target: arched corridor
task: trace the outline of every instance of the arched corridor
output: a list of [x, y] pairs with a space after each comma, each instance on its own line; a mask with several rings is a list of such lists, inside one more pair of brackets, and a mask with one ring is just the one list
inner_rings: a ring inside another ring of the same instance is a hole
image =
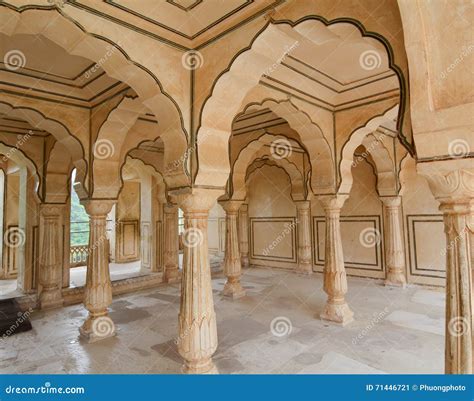
[[[473, 247], [474, 184], [472, 116], [473, 98], [464, 85], [471, 79], [466, 55], [449, 71], [454, 50], [444, 48], [431, 57], [432, 46], [416, 38], [429, 39], [446, 22], [434, 2], [415, 9], [409, 0], [388, 1], [368, 14], [362, 6], [291, 0], [244, 2], [235, 8], [208, 0], [200, 2], [166, 1], [143, 14], [143, 5], [118, 6], [112, 2], [98, 2], [94, 10], [82, 2], [8, 1], [0, 3], [0, 237], [0, 300], [20, 314], [27, 312], [32, 331], [9, 331], [0, 347], [0, 372], [95, 373], [473, 373]], [[446, 43], [461, 52], [463, 36], [447, 36]], [[45, 355], [34, 354], [39, 343]]]

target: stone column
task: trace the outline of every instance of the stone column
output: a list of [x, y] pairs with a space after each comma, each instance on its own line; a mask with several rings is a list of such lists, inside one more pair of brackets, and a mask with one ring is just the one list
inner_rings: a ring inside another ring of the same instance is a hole
[[40, 204], [40, 210], [41, 238], [42, 238], [40, 259], [39, 263], [40, 267], [39, 281], [42, 288], [39, 299], [41, 309], [48, 309], [58, 307], [63, 305], [62, 291], [62, 250], [63, 243], [62, 226], [62, 218], [64, 211], [64, 205], [56, 204]]
[[220, 203], [226, 213], [226, 232], [224, 266], [224, 273], [227, 277], [227, 281], [224, 287], [222, 294], [233, 299], [237, 299], [245, 296], [245, 291], [242, 287], [240, 282], [241, 274], [241, 256], [239, 250], [239, 240], [237, 230], [237, 216], [242, 202], [229, 200], [230, 201], [220, 202]]
[[474, 170], [472, 166], [472, 158], [464, 161], [454, 161], [422, 163], [417, 166], [419, 172], [427, 178], [433, 193], [440, 204], [440, 209], [443, 213], [446, 238], [446, 323], [445, 346], [445, 374], [470, 374], [474, 373], [473, 324], [474, 293], [473, 288], [473, 265], [474, 253], [473, 248], [474, 214]]
[[381, 199], [384, 205], [386, 220], [386, 238], [385, 236], [387, 275], [385, 285], [405, 287], [406, 285], [405, 266], [405, 255], [404, 250], [402, 228], [400, 223], [401, 209], [401, 198], [397, 196], [395, 197], [382, 197]]
[[110, 211], [115, 201], [103, 200], [88, 200], [83, 203], [89, 216], [89, 249], [84, 304], [89, 313], [89, 316], [80, 329], [81, 337], [88, 342], [93, 342], [107, 338], [115, 335], [115, 326], [112, 320], [108, 315], [108, 308], [112, 302], [112, 287], [110, 278], [109, 263], [109, 253], [106, 228], [107, 220], [107, 215]]
[[249, 259], [248, 254], [249, 250], [248, 237], [248, 204], [242, 204], [239, 210], [239, 219], [238, 217], [239, 228], [238, 232], [239, 238], [239, 246], [241, 258], [241, 265], [244, 269], [249, 266]]
[[322, 319], [332, 321], [344, 325], [353, 321], [353, 313], [345, 300], [345, 295], [347, 292], [347, 279], [345, 270], [343, 252], [340, 228], [340, 211], [344, 202], [347, 198], [347, 195], [329, 195], [319, 197], [325, 211], [326, 219], [325, 250], [324, 281], [324, 290], [328, 295], [327, 303], [321, 317]]
[[181, 300], [179, 316], [179, 324], [178, 349], [185, 362], [183, 369], [184, 373], [215, 373], [216, 369], [212, 361], [212, 357], [217, 347], [217, 340], [216, 317], [214, 309], [209, 260], [208, 253], [208, 212], [222, 191], [206, 189], [193, 189], [192, 192], [178, 195], [178, 202], [184, 213], [185, 230], [183, 235], [184, 253], [183, 273], [181, 289]]
[[295, 202], [297, 209], [297, 218], [298, 240], [298, 261], [297, 272], [304, 274], [312, 274], [311, 242], [311, 235], [310, 212], [310, 201], [298, 201]]
[[178, 282], [180, 278], [179, 269], [179, 244], [178, 240], [179, 236], [178, 227], [178, 206], [172, 203], [164, 204], [163, 210], [164, 214], [164, 264], [165, 268], [164, 281], [170, 283]]

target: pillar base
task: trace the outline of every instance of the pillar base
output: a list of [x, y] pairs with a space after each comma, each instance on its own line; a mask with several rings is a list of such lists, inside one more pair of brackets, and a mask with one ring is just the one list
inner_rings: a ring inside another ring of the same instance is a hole
[[43, 290], [40, 296], [39, 305], [40, 303], [40, 309], [45, 310], [51, 309], [58, 308], [63, 306], [63, 300], [61, 290]]
[[177, 270], [165, 271], [165, 275], [163, 281], [170, 284], [175, 283], [177, 283], [181, 281], [181, 273], [176, 269]]
[[298, 274], [309, 275], [313, 273], [311, 264], [309, 263], [302, 263], [297, 265], [296, 271]]
[[234, 278], [228, 278], [226, 283], [222, 292], [222, 295], [233, 299], [233, 300], [241, 298], [245, 296], [246, 295], [246, 291], [245, 290], [242, 286], [240, 282], [240, 279], [235, 280]]
[[98, 317], [89, 316], [82, 326], [79, 328], [81, 338], [88, 343], [92, 343], [106, 339], [112, 337], [116, 335], [115, 325], [111, 318], [107, 315], [97, 316]]
[[211, 358], [199, 361], [185, 361], [185, 363], [182, 367], [182, 373], [187, 374], [219, 374], [219, 373]]
[[325, 307], [324, 311], [320, 314], [320, 319], [330, 321], [344, 326], [354, 321], [354, 314], [351, 310], [346, 302], [338, 304], [328, 302]]
[[244, 268], [248, 268], [249, 266], [249, 260], [248, 256], [242, 256], [241, 259], [241, 267]]
[[385, 286], [389, 286], [405, 288], [407, 284], [406, 279], [404, 273], [400, 272], [387, 272], [387, 277], [385, 281]]

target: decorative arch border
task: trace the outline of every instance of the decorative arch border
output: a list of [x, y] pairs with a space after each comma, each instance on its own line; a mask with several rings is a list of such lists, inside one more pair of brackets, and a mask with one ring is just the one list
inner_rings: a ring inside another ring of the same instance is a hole
[[[77, 171], [76, 180], [82, 193], [87, 194], [86, 178], [88, 169], [88, 164], [84, 157], [85, 153], [83, 146], [79, 139], [61, 122], [57, 120], [49, 118], [39, 111], [29, 107], [15, 107], [5, 101], [0, 101], [0, 113], [11, 116], [15, 116], [26, 121], [35, 128], [37, 127], [48, 132], [70, 152], [73, 164]], [[45, 185], [41, 182], [39, 198], [44, 199], [45, 195]]]
[[[319, 125], [313, 121], [309, 115], [292, 103], [291, 99], [281, 100], [267, 98], [259, 102], [254, 102], [250, 103], [244, 107], [243, 111], [236, 116], [237, 117], [244, 114], [250, 107], [257, 106], [264, 108], [268, 108], [279, 117], [285, 119], [290, 127], [298, 134], [300, 141], [295, 140], [307, 153], [309, 160], [311, 174], [310, 181], [311, 190], [316, 194], [334, 193], [336, 188], [336, 181], [337, 177], [333, 152]], [[229, 158], [230, 156], [230, 140], [229, 142]]]
[[[341, 158], [339, 164], [339, 168], [341, 180], [338, 190], [338, 193], [344, 194], [348, 194], [352, 186], [353, 178], [351, 173], [351, 169], [353, 164], [353, 155], [356, 148], [361, 145], [366, 137], [371, 134], [384, 122], [395, 119], [399, 110], [398, 105], [395, 105], [383, 113], [372, 118], [364, 125], [355, 129], [350, 135], [344, 144], [341, 150]], [[396, 175], [395, 170], [394, 173]]]
[[[199, 150], [200, 140], [199, 135], [205, 131], [203, 120], [206, 118], [205, 113], [209, 113], [207, 109], [212, 110], [214, 107], [216, 90], [219, 83], [228, 81], [233, 68], [240, 57], [241, 64], [248, 64], [249, 60], [242, 60], [241, 57], [246, 53], [251, 57], [251, 53], [260, 38], [262, 40], [262, 35], [278, 25], [286, 25], [293, 27], [307, 20], [316, 20], [321, 22], [326, 26], [341, 23], [348, 23], [354, 25], [359, 31], [362, 37], [370, 37], [380, 42], [384, 47], [387, 53], [389, 68], [393, 70], [397, 76], [399, 82], [400, 90], [399, 108], [397, 118], [397, 124], [398, 138], [411, 155], [415, 155], [415, 149], [413, 144], [408, 141], [402, 131], [404, 121], [409, 88], [407, 80], [404, 76], [402, 69], [395, 62], [393, 49], [389, 42], [383, 35], [367, 30], [363, 24], [357, 19], [346, 17], [337, 18], [329, 20], [322, 16], [313, 14], [305, 16], [294, 21], [289, 19], [275, 20], [272, 18], [257, 32], [248, 45], [239, 51], [230, 61], [229, 66], [216, 77], [212, 85], [210, 93], [204, 101], [199, 114], [199, 119], [196, 125], [195, 140], [197, 150], [196, 161], [197, 165], [193, 175], [193, 180], [198, 185], [205, 182], [206, 176], [201, 170], [202, 160], [199, 159], [200, 154]], [[218, 186], [224, 182], [226, 173], [221, 173], [216, 186]], [[263, 74], [263, 71], [255, 83], [251, 82], [249, 89], [257, 84]], [[250, 81], [249, 77], [240, 77], [240, 81], [243, 85], [246, 79]], [[220, 167], [228, 170], [228, 165], [221, 163]], [[232, 96], [225, 97], [227, 101], [232, 100]], [[260, 55], [260, 63], [266, 56]], [[207, 128], [208, 131], [216, 131], [216, 129], [211, 128]], [[211, 170], [208, 175], [218, 172]], [[272, 59], [269, 59], [270, 65], [274, 63]], [[257, 52], [256, 56], [257, 60], [259, 55]], [[223, 132], [226, 134], [225, 130], [218, 130]], [[230, 133], [227, 133], [227, 140]], [[273, 59], [278, 60], [278, 56]]]
[[25, 166], [31, 174], [35, 181], [35, 193], [38, 199], [41, 200], [40, 191], [42, 180], [38, 172], [38, 168], [36, 164], [27, 154], [17, 147], [7, 144], [0, 140], [0, 152], [5, 153], [11, 152], [12, 154], [8, 157], [4, 155], [2, 158], [6, 157], [10, 159], [20, 166]]
[[[3, 17], [7, 22], [0, 25], [0, 31], [8, 36], [18, 33], [23, 33], [21, 23], [29, 19], [27, 34], [41, 34], [71, 54], [81, 56], [97, 62], [110, 76], [127, 84], [137, 93], [143, 104], [151, 110], [159, 120], [163, 139], [167, 138], [174, 146], [169, 148], [167, 158], [171, 161], [184, 156], [188, 148], [188, 134], [185, 128], [182, 113], [177, 103], [164, 89], [157, 77], [146, 67], [136, 62], [116, 43], [104, 36], [89, 32], [80, 24], [56, 6], [41, 6], [31, 5], [16, 7], [9, 4], [0, 4], [0, 5], [15, 14], [7, 13], [0, 14], [0, 23]], [[178, 186], [188, 185], [190, 181], [190, 174], [186, 168], [168, 179]], [[60, 20], [56, 19], [54, 24], [50, 24], [51, 18], [37, 17], [32, 16], [36, 13], [57, 13], [62, 17]], [[119, 51], [115, 53], [112, 51], [109, 58], [102, 62], [104, 51], [107, 45]], [[122, 69], [108, 67], [111, 60], [120, 61]], [[96, 46], [84, 46], [84, 40], [92, 40]], [[135, 69], [135, 74], [124, 70], [127, 66]], [[101, 49], [95, 56], [90, 54], [94, 48]], [[135, 75], [141, 75], [138, 80]], [[77, 40], [72, 39], [73, 34]], [[58, 30], [60, 34], [53, 32]], [[131, 80], [135, 84], [130, 84]]]

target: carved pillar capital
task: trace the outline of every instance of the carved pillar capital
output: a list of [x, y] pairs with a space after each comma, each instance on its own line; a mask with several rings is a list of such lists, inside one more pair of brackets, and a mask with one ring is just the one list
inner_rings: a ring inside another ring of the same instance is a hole
[[90, 217], [95, 217], [106, 216], [111, 212], [113, 205], [118, 201], [114, 200], [90, 199], [89, 199], [81, 202]]
[[243, 203], [243, 201], [239, 200], [227, 200], [223, 201], [219, 201], [219, 203], [226, 212], [227, 213], [232, 214], [236, 214], [238, 213], [240, 208]]
[[178, 192], [175, 194], [178, 204], [185, 214], [190, 213], [196, 214], [197, 213], [204, 213], [207, 215], [209, 211], [216, 201], [218, 197], [222, 195], [224, 191], [223, 190], [209, 189], [198, 188], [194, 188], [188, 191]]
[[347, 199], [349, 195], [322, 195], [317, 197], [326, 213], [337, 212], [338, 214], [340, 210]]
[[380, 199], [386, 208], [397, 208], [401, 206], [401, 197], [399, 196], [391, 196], [387, 197], [380, 197]]

